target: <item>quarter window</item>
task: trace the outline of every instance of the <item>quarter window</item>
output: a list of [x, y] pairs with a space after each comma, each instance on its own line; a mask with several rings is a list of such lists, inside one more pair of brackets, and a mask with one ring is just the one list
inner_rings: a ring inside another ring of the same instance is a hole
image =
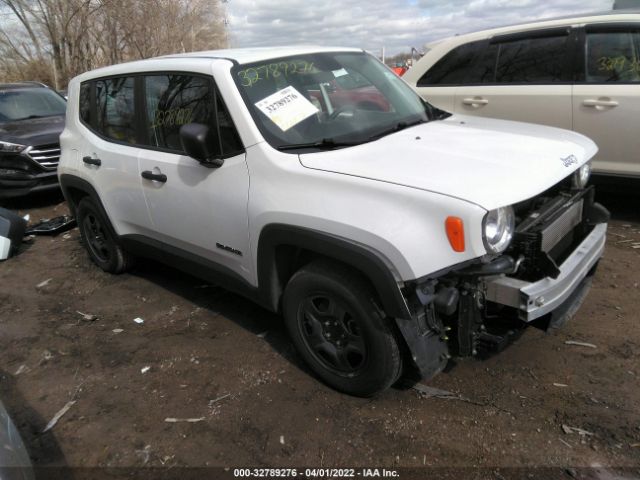
[[90, 116], [91, 106], [90, 91], [91, 83], [82, 83], [80, 89], [79, 108], [80, 116], [81, 120], [88, 125], [90, 122]]
[[108, 138], [122, 142], [136, 144], [134, 89], [134, 77], [123, 77], [99, 80], [95, 82], [96, 96], [96, 131]]
[[591, 83], [640, 83], [640, 32], [631, 32], [612, 31], [608, 32], [587, 32], [586, 45], [586, 82]]
[[236, 129], [229, 113], [219, 93], [216, 93], [216, 100], [217, 122], [221, 144], [221, 148], [223, 156], [229, 156], [243, 152], [243, 147]]

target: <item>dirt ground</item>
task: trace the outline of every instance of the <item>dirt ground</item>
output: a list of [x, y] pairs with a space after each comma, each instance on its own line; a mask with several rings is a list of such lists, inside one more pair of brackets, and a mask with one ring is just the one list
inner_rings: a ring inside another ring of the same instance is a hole
[[[612, 211], [607, 249], [586, 301], [572, 322], [550, 335], [531, 327], [504, 352], [485, 360], [465, 359], [427, 384], [457, 394], [454, 398], [425, 398], [413, 389], [392, 389], [376, 399], [352, 398], [333, 391], [317, 380], [304, 366], [287, 339], [280, 319], [238, 296], [177, 271], [148, 262], [140, 264], [132, 273], [114, 277], [92, 265], [79, 241], [78, 229], [56, 237], [38, 237], [14, 258], [0, 264], [0, 397], [19, 426], [35, 466], [128, 467], [418, 467], [484, 467], [491, 478], [507, 478], [508, 471], [535, 472], [537, 467], [554, 467], [546, 478], [577, 478], [580, 467], [598, 467], [589, 478], [640, 478], [640, 250], [631, 247], [640, 240], [640, 197], [607, 195], [599, 197]], [[7, 205], [35, 221], [63, 214], [68, 210], [59, 195]], [[46, 423], [72, 399], [75, 403], [50, 432], [41, 434]], [[199, 422], [166, 422], [166, 418], [197, 418]], [[569, 340], [592, 343], [596, 348], [565, 344]], [[98, 317], [87, 321], [79, 312]]]

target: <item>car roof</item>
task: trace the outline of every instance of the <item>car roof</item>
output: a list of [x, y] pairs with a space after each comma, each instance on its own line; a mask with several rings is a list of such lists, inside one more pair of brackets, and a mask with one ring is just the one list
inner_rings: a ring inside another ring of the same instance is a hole
[[450, 42], [463, 43], [470, 40], [480, 39], [498, 35], [547, 28], [577, 25], [604, 23], [640, 22], [640, 9], [626, 9], [602, 12], [556, 17], [540, 20], [530, 21], [461, 34], [444, 39], [438, 40], [427, 45], [429, 47], [435, 47], [441, 44]]
[[352, 51], [362, 52], [362, 49], [352, 48], [329, 47], [315, 46], [311, 45], [309, 46], [292, 46], [258, 47], [216, 50], [197, 52], [192, 52], [180, 54], [166, 55], [158, 58], [190, 58], [194, 57], [203, 58], [222, 58], [230, 60], [240, 64], [257, 62], [286, 56], [299, 55], [321, 52]]
[[212, 61], [218, 60], [230, 62], [236, 64], [243, 64], [269, 60], [289, 56], [328, 52], [363, 52], [363, 49], [343, 47], [303, 46], [277, 46], [273, 47], [259, 47], [213, 50], [171, 54], [109, 66], [83, 73], [76, 78], [81, 81], [98, 77], [125, 73], [129, 71], [143, 71], [146, 66], [158, 65], [158, 62], [169, 60], [189, 60], [200, 59]]

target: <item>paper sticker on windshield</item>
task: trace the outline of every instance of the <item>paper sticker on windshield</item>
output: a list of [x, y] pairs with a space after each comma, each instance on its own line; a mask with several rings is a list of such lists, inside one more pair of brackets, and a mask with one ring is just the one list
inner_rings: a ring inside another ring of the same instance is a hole
[[348, 73], [344, 68], [340, 68], [340, 69], [332, 71], [333, 74], [335, 78], [342, 77], [340, 76], [348, 75]]
[[299, 92], [294, 87], [289, 86], [263, 99], [255, 104], [261, 111], [283, 131], [287, 130], [305, 119], [318, 112], [317, 108]]

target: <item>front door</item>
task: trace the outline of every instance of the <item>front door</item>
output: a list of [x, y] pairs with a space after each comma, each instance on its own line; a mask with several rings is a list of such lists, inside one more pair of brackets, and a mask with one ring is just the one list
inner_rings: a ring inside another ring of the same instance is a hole
[[[249, 189], [249, 177], [243, 149], [223, 102], [217, 93], [211, 77], [188, 74], [156, 74], [144, 76], [144, 88], [146, 104], [146, 135], [150, 148], [140, 149], [138, 161], [140, 174], [139, 179], [148, 207], [154, 231], [154, 238], [164, 243], [169, 250], [182, 251], [214, 262], [250, 280], [250, 254], [247, 209]], [[209, 168], [184, 155], [179, 136], [180, 127], [188, 123], [200, 123], [219, 129], [224, 163], [218, 168]]]

